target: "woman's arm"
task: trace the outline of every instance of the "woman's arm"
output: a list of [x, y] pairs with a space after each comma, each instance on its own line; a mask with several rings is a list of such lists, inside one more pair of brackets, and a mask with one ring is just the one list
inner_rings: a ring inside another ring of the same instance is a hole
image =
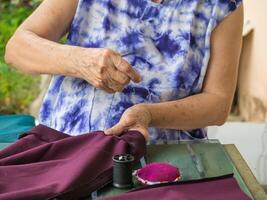
[[17, 30], [13, 36], [9, 41], [6, 47], [5, 59], [7, 63], [12, 65], [21, 71], [32, 74], [58, 74], [73, 75], [77, 72], [73, 67], [70, 59], [66, 59], [72, 48], [69, 46], [57, 43], [59, 40], [68, 30], [75, 13], [78, 2], [78, 0], [71, 0], [67, 1], [63, 0], [59, 0], [55, 1], [51, 0], [45, 0], [33, 13], [32, 15], [27, 18]]
[[222, 125], [226, 120], [230, 110], [233, 98], [237, 80], [238, 66], [242, 43], [243, 15], [243, 4], [238, 9], [219, 24], [217, 28], [213, 31], [211, 39], [211, 55], [206, 76], [205, 79], [202, 93], [179, 100], [169, 102], [154, 104], [148, 104], [147, 106], [151, 114], [151, 122], [150, 126], [154, 127], [178, 129], [189, 129], [200, 128], [211, 125]]
[[153, 127], [175, 129], [183, 130], [199, 128], [205, 127], [211, 125], [221, 125], [226, 121], [231, 105], [236, 85], [239, 59], [241, 50], [242, 40], [243, 16], [243, 8], [242, 4], [239, 8], [219, 24], [217, 28], [213, 31], [211, 41], [211, 55], [206, 76], [205, 79], [202, 93], [179, 100], [152, 104], [139, 104], [129, 108], [123, 114], [118, 124], [105, 131], [106, 134], [113, 134], [118, 135], [127, 130], [139, 130], [147, 139], [148, 135], [147, 127]]
[[62, 36], [68, 31], [77, 7], [78, 0], [44, 0], [40, 6], [25, 21], [17, 30], [6, 46], [5, 61], [9, 64], [24, 72], [32, 74], [58, 74], [82, 78], [94, 86], [107, 92], [112, 92], [121, 91], [124, 86], [128, 84], [130, 79], [136, 82], [140, 81], [140, 77], [126, 61], [117, 53], [109, 49], [87, 48], [83, 48], [74, 46], [64, 45], [57, 43]]

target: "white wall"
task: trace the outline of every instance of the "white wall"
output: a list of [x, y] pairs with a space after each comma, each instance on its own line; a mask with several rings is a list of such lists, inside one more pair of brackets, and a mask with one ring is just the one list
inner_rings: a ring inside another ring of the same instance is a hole
[[208, 127], [208, 135], [210, 139], [219, 139], [221, 143], [226, 144], [235, 144], [241, 154], [260, 183], [266, 185], [267, 183], [267, 124], [261, 123], [251, 123], [233, 122], [229, 122], [224, 125], [220, 127]]
[[263, 121], [267, 122], [267, 80], [266, 76], [267, 72], [267, 55], [266, 57], [267, 49], [266, 50], [267, 42], [267, 25], [266, 21], [267, 15], [267, 0], [244, 0], [244, 10], [245, 20], [249, 20], [251, 25], [253, 28], [253, 32], [246, 37], [244, 39], [240, 65], [238, 86], [239, 92], [239, 109], [243, 118], [248, 121], [252, 121], [256, 122]]

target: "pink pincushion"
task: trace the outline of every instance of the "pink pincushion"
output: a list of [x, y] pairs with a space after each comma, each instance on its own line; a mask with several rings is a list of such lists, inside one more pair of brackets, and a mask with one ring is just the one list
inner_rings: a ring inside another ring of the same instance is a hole
[[181, 177], [181, 175], [179, 169], [176, 167], [167, 163], [160, 162], [156, 162], [145, 166], [145, 167], [142, 168], [135, 171], [134, 171], [133, 175], [136, 176], [137, 179], [144, 184], [149, 185], [150, 185], [167, 182], [173, 182], [178, 181]]

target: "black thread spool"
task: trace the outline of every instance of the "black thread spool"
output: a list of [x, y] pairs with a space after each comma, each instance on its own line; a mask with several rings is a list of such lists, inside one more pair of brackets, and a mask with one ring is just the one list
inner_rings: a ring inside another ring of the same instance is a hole
[[132, 177], [132, 164], [134, 160], [134, 158], [132, 155], [128, 154], [119, 154], [121, 155], [117, 155], [113, 156], [113, 186], [119, 188], [129, 188], [133, 186]]

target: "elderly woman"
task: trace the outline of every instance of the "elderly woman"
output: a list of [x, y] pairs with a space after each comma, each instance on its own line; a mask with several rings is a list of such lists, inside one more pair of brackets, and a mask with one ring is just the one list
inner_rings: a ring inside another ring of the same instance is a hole
[[[118, 135], [128, 130], [139, 130], [150, 143], [159, 141], [163, 142], [206, 138], [205, 127], [211, 125], [222, 125], [228, 116], [236, 84], [239, 58], [242, 40], [243, 8], [241, 0], [104, 0], [44, 0], [28, 19], [21, 25], [7, 44], [5, 58], [6, 62], [20, 70], [30, 74], [51, 74], [53, 77], [40, 111], [40, 122], [47, 126], [72, 135], [76, 135], [96, 130], [104, 130], [107, 135]], [[57, 43], [68, 32], [66, 44]]]

